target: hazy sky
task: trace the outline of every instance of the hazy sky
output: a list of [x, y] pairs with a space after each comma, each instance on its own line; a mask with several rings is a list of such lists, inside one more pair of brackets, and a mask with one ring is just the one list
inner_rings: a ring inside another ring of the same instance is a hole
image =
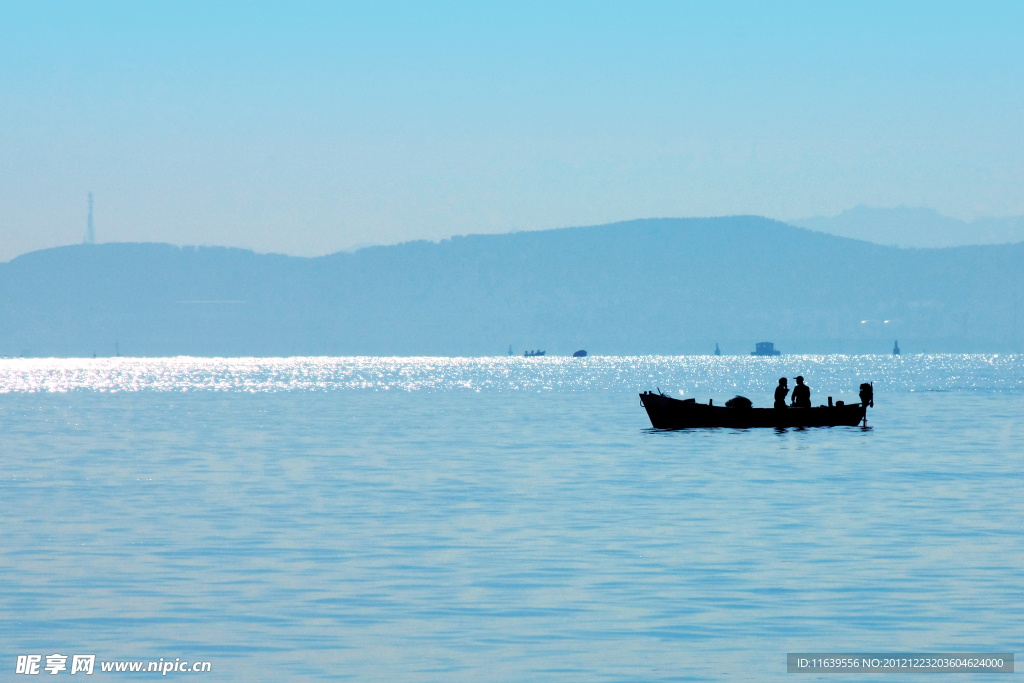
[[1024, 3], [649, 3], [280, 3], [9, 3], [0, 20], [0, 261], [37, 248], [80, 242], [86, 227], [87, 191], [94, 191], [97, 241], [162, 241], [180, 244], [222, 244], [312, 256], [368, 243], [601, 223], [638, 217], [758, 214], [781, 218], [837, 213], [856, 204], [928, 206], [959, 219], [1024, 213]]

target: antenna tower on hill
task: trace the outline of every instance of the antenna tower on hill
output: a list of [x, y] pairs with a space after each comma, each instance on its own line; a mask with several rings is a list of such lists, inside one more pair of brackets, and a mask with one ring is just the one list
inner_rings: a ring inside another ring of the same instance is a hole
[[93, 217], [93, 195], [90, 191], [88, 194], [88, 217], [87, 228], [84, 240], [84, 244], [95, 244], [95, 239]]

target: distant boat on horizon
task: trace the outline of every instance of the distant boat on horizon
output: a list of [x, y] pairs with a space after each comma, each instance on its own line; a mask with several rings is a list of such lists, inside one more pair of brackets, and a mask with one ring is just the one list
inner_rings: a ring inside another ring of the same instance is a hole
[[781, 352], [774, 349], [774, 342], [760, 342], [755, 344], [755, 351], [751, 352], [751, 356], [780, 356]]
[[536, 350], [532, 351], [524, 351], [524, 357], [537, 357], [546, 355], [544, 350]]
[[892, 355], [897, 356], [901, 354], [900, 348], [899, 348], [898, 344], [898, 340], [894, 340], [894, 347], [892, 353]]

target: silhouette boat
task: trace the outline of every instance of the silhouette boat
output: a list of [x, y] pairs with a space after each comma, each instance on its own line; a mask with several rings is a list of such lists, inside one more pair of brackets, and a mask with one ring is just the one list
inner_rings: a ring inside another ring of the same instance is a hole
[[844, 404], [841, 400], [834, 405], [806, 408], [754, 408], [715, 406], [711, 403], [699, 405], [694, 398], [679, 400], [663, 394], [648, 391], [640, 394], [640, 399], [651, 421], [653, 427], [657, 429], [726, 428], [767, 428], [856, 426], [865, 420], [867, 406], [874, 404], [871, 384], [861, 385], [861, 403]]
[[545, 350], [536, 350], [532, 351], [524, 351], [524, 357], [539, 357], [545, 355]]

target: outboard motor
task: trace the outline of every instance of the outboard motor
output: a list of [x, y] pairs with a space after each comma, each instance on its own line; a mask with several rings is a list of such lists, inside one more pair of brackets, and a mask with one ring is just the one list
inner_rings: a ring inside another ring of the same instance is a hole
[[873, 407], [873, 385], [868, 383], [861, 383], [859, 394], [861, 401], [861, 405], [865, 407]]

